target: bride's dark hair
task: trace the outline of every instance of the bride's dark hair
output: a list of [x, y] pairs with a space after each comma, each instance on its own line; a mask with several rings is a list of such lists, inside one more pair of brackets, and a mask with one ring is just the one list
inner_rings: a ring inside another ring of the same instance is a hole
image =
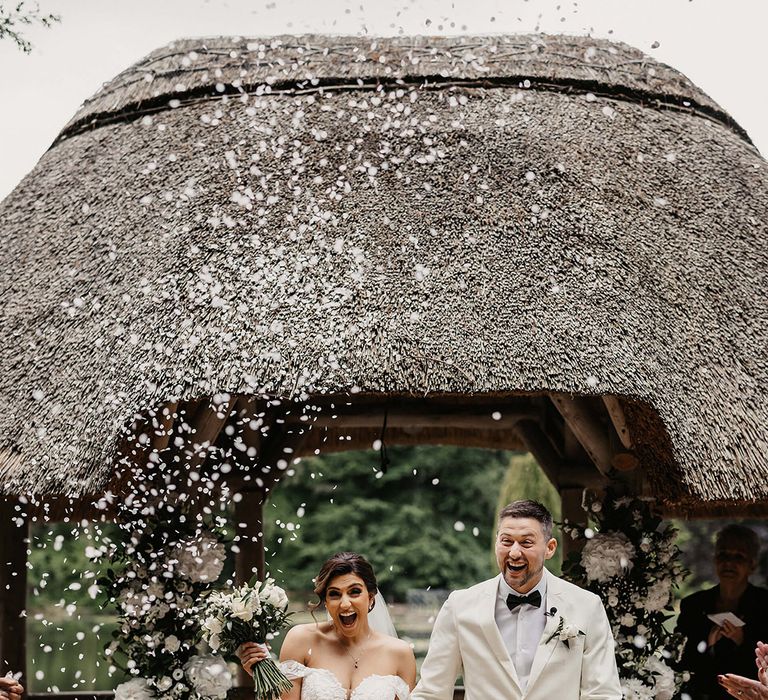
[[320, 600], [313, 607], [317, 608], [325, 602], [326, 593], [331, 581], [338, 576], [349, 574], [355, 574], [363, 581], [370, 595], [375, 596], [378, 591], [377, 581], [371, 564], [361, 555], [353, 552], [341, 552], [333, 555], [323, 564], [315, 580], [314, 592]]

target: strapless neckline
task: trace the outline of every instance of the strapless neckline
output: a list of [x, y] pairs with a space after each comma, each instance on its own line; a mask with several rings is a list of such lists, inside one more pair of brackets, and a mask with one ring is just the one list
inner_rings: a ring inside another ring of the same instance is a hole
[[391, 693], [392, 700], [407, 700], [410, 694], [410, 689], [403, 679], [395, 675], [372, 674], [367, 676], [353, 688], [346, 688], [332, 670], [322, 668], [308, 667], [296, 661], [287, 661], [280, 664], [281, 669], [289, 679], [303, 678], [301, 700], [389, 700], [383, 693]]

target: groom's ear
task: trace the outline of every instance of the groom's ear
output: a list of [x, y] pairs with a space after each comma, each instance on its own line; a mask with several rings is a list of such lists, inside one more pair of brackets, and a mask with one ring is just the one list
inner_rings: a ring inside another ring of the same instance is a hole
[[545, 559], [549, 559], [553, 557], [556, 551], [557, 547], [557, 540], [554, 538], [550, 538], [546, 544]]

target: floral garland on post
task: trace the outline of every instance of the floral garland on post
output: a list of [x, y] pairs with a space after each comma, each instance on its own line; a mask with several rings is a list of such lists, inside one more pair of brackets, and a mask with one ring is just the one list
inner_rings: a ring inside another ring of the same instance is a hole
[[221, 576], [226, 558], [226, 521], [218, 516], [201, 520], [182, 509], [161, 505], [142, 519], [121, 525], [123, 539], [106, 542], [98, 551], [96, 558], [108, 556], [111, 567], [99, 583], [108, 603], [116, 608], [119, 626], [113, 633], [114, 640], [105, 648], [105, 654], [114, 665], [134, 677], [118, 686], [115, 692], [115, 700], [200, 700], [210, 698], [225, 698], [233, 683], [227, 664], [219, 657], [199, 655], [195, 644], [202, 634], [198, 604], [201, 593], [213, 588]]
[[625, 700], [672, 700], [689, 674], [674, 671], [670, 664], [680, 659], [685, 639], [666, 630], [663, 623], [673, 615], [672, 592], [689, 573], [680, 562], [679, 550], [674, 543], [678, 531], [669, 523], [664, 521], [655, 513], [652, 500], [626, 497], [616, 498], [609, 492], [603, 501], [588, 495], [584, 506], [594, 527], [585, 527], [566, 522], [562, 526], [563, 531], [574, 539], [584, 543], [583, 550], [572, 554], [563, 566], [566, 578], [595, 593], [603, 600], [616, 642], [617, 663]]

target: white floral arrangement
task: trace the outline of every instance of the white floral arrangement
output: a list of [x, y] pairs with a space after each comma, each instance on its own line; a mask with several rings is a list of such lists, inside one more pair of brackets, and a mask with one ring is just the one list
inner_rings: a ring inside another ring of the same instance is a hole
[[673, 591], [688, 574], [681, 563], [679, 550], [674, 544], [677, 532], [671, 524], [662, 520], [654, 510], [654, 502], [649, 499], [612, 496], [610, 491], [603, 500], [588, 497], [585, 508], [591, 521], [591, 528], [564, 522], [562, 528], [565, 533], [584, 545], [580, 552], [574, 552], [563, 567], [566, 578], [599, 595], [604, 602], [616, 643], [616, 653], [624, 700], [670, 700], [678, 694], [687, 674], [674, 671], [670, 664], [679, 659], [684, 643], [683, 637], [667, 632], [663, 623], [673, 614], [672, 603]]
[[[276, 585], [272, 579], [267, 578], [263, 583], [255, 580], [229, 592], [211, 591], [201, 609], [202, 621], [202, 637], [213, 652], [232, 658], [239, 646], [245, 642], [266, 643], [288, 624], [288, 599], [283, 589]], [[291, 688], [292, 684], [270, 658], [252, 666], [256, 695], [257, 700], [279, 700], [280, 695]]]
[[202, 520], [177, 508], [168, 513], [160, 504], [141, 519], [133, 520], [121, 526], [124, 536], [93, 552], [93, 558], [108, 557], [111, 567], [106, 576], [98, 582], [108, 601], [117, 611], [118, 627], [105, 651], [110, 663], [131, 678], [116, 687], [115, 700], [206, 700], [210, 698], [224, 698], [233, 681], [226, 663], [219, 657], [199, 655], [196, 646], [202, 632], [197, 606], [200, 596], [210, 590], [222, 575], [226, 558], [224, 519], [218, 517]]

